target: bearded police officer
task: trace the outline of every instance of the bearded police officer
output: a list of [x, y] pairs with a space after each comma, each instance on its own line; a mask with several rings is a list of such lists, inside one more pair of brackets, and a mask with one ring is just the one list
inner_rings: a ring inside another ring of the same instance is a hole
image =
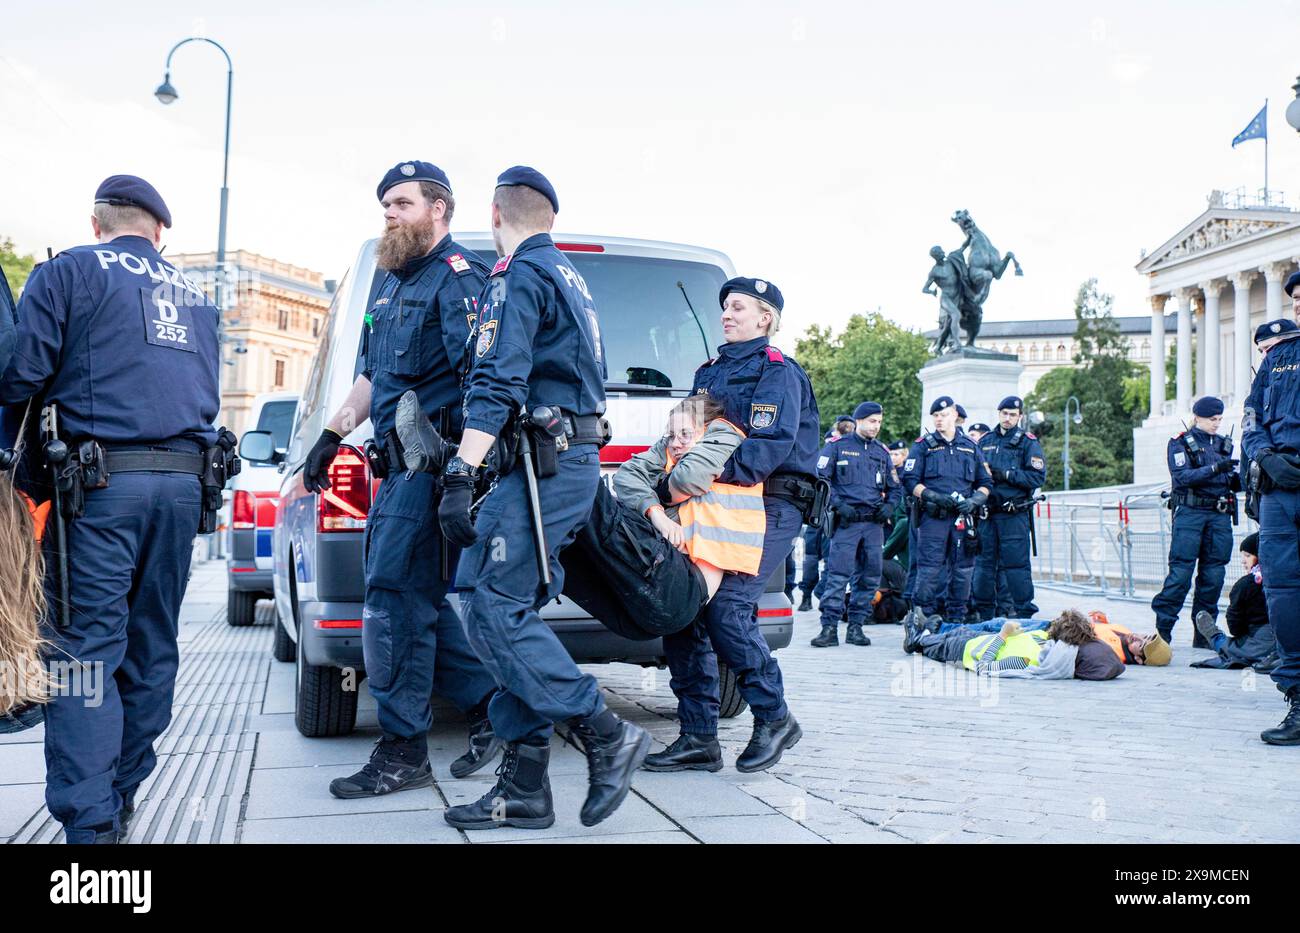
[[[1265, 480], [1258, 506], [1260, 560], [1269, 619], [1275, 631], [1279, 663], [1269, 673], [1290, 707], [1279, 726], [1261, 732], [1261, 740], [1275, 745], [1300, 745], [1300, 331], [1290, 319], [1264, 323], [1256, 330], [1255, 341], [1265, 352], [1244, 408], [1242, 445], [1244, 456], [1258, 464]], [[1295, 273], [1286, 284], [1300, 315], [1300, 273]]]
[[330, 792], [338, 798], [366, 797], [432, 785], [433, 775], [427, 752], [427, 733], [432, 724], [431, 693], [436, 691], [467, 713], [470, 723], [469, 749], [450, 766], [454, 777], [464, 777], [483, 767], [498, 750], [486, 711], [496, 683], [471, 649], [447, 593], [458, 550], [446, 547], [436, 520], [436, 476], [404, 469], [394, 419], [402, 394], [411, 390], [421, 410], [457, 437], [460, 429], [460, 389], [467, 339], [487, 269], [475, 255], [452, 239], [449, 230], [455, 204], [448, 176], [431, 162], [407, 161], [392, 167], [375, 190], [384, 211], [386, 230], [376, 249], [376, 265], [387, 272], [363, 326], [361, 371], [343, 404], [326, 425], [304, 465], [303, 484], [312, 493], [330, 489], [328, 470], [343, 437], [368, 415], [374, 431], [372, 466], [383, 477], [367, 520], [364, 563], [366, 583], [362, 641], [366, 675], [376, 701], [382, 737], [360, 772], [331, 781]]
[[928, 616], [936, 613], [942, 600], [944, 620], [961, 624], [966, 615], [977, 540], [972, 524], [987, 499], [993, 479], [977, 445], [956, 428], [956, 405], [950, 397], [941, 396], [933, 402], [930, 410], [935, 427], [911, 447], [903, 468], [903, 486], [914, 497], [915, 541], [912, 557], [917, 573], [914, 603]]
[[1172, 632], [1196, 571], [1196, 584], [1191, 614], [1194, 619], [1202, 610], [1216, 619], [1226, 566], [1232, 554], [1232, 527], [1236, 516], [1237, 460], [1232, 458], [1232, 439], [1217, 435], [1225, 405], [1215, 397], [1202, 397], [1193, 405], [1194, 427], [1167, 442], [1167, 460], [1172, 482], [1171, 505], [1174, 509], [1169, 556], [1169, 570], [1163, 586], [1150, 605], [1156, 616], [1157, 631], [1166, 642], [1172, 643]]
[[[201, 290], [160, 255], [161, 235], [173, 220], [160, 194], [142, 178], [121, 174], [106, 179], [96, 192], [91, 227], [98, 243], [67, 250], [33, 270], [19, 305], [15, 353], [0, 379], [0, 406], [29, 401], [46, 406], [45, 422], [47, 460], [61, 461], [59, 489], [66, 530], [66, 604], [57, 533], [45, 536], [52, 603], [49, 632], [54, 699], [45, 707], [46, 803], [70, 843], [117, 843], [134, 811], [137, 788], [156, 766], [153, 743], [170, 722], [178, 660], [177, 620], [188, 576], [193, 540], [201, 525], [211, 532], [225, 471], [234, 473], [233, 434], [213, 429], [218, 410], [218, 313]], [[86, 695], [90, 683], [102, 684], [102, 696]]]
[[901, 496], [899, 480], [886, 447], [878, 438], [883, 417], [881, 404], [869, 400], [860, 404], [854, 412], [855, 430], [825, 445], [817, 461], [818, 473], [831, 484], [830, 516], [834, 529], [831, 537], [825, 593], [820, 604], [822, 632], [810, 642], [815, 647], [838, 646], [838, 625], [845, 609], [845, 586], [853, 584], [848, 604], [847, 644], [862, 646], [871, 644], [861, 628], [870, 615], [881, 574], [884, 528]]
[[1044, 453], [1035, 435], [1024, 430], [1020, 425], [1024, 404], [1020, 397], [1010, 395], [998, 404], [998, 427], [980, 436], [978, 443], [993, 476], [988, 505], [988, 518], [979, 525], [981, 546], [974, 573], [973, 592], [975, 604], [981, 618], [992, 619], [999, 607], [1000, 588], [1005, 587], [1014, 618], [1031, 618], [1038, 610], [1035, 604], [1030, 557], [1031, 511], [1035, 492], [1046, 480]]
[[[579, 817], [585, 826], [598, 824], [618, 808], [651, 744], [648, 733], [606, 708], [594, 677], [581, 671], [537, 610], [562, 592], [563, 574], [558, 556], [588, 520], [600, 477], [599, 446], [604, 440], [606, 364], [597, 311], [585, 281], [549, 236], [559, 205], [553, 185], [537, 170], [518, 165], [500, 174], [492, 205], [492, 232], [499, 256], [480, 299], [472, 365], [466, 386], [464, 435], [457, 454], [445, 465], [439, 518], [447, 537], [467, 548], [457, 578], [470, 643], [501, 686], [488, 708], [494, 730], [507, 744], [498, 782], [477, 802], [448, 809], [444, 819], [456, 828], [475, 830], [511, 826], [542, 829], [555, 821], [547, 770], [554, 722], [568, 721], [588, 758], [589, 790]], [[500, 470], [475, 519], [470, 516], [481, 467], [500, 436], [523, 430], [518, 463]]]

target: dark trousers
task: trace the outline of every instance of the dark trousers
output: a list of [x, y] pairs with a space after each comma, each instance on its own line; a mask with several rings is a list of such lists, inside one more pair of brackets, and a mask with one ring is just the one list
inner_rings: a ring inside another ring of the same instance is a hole
[[922, 654], [927, 658], [946, 663], [962, 663], [966, 642], [980, 634], [979, 630], [966, 626], [958, 626], [941, 633], [924, 633], [919, 640]]
[[[1232, 528], [1230, 515], [1212, 510], [1182, 506], [1174, 513], [1169, 561], [1169, 570], [1162, 589], [1152, 601], [1151, 606], [1156, 616], [1157, 630], [1168, 641], [1192, 583], [1195, 569], [1195, 593], [1193, 598], [1192, 615], [1204, 610], [1217, 619], [1219, 600], [1232, 547]], [[1266, 566], [1265, 577], [1272, 576], [1276, 573]]]
[[848, 622], [862, 624], [868, 622], [874, 597], [880, 581], [883, 557], [883, 526], [873, 522], [856, 522], [837, 528], [832, 538], [826, 576], [826, 591], [821, 600], [821, 625], [826, 626], [837, 626], [844, 612], [846, 599], [845, 587], [852, 583], [851, 593], [848, 599]]
[[1279, 663], [1270, 673], [1279, 690], [1286, 692], [1300, 687], [1300, 492], [1277, 489], [1263, 496], [1260, 505], [1260, 558], [1269, 620], [1275, 632]]
[[[1015, 512], [991, 511], [989, 517], [978, 526], [982, 550], [976, 560], [972, 588], [975, 605], [982, 618], [991, 618], [1005, 605], [999, 605], [1002, 599], [1008, 599], [1015, 618], [1030, 618], [1039, 610], [1035, 603], [1030, 558], [1030, 516], [1027, 511]], [[998, 591], [1001, 584], [1007, 592], [1005, 597]]]
[[801, 524], [800, 510], [784, 499], [765, 497], [766, 531], [758, 575], [726, 574], [717, 592], [696, 621], [680, 632], [664, 637], [663, 642], [671, 674], [670, 686], [678, 700], [678, 713], [681, 731], [710, 736], [717, 733], [719, 710], [719, 683], [717, 663], [719, 658], [736, 674], [741, 693], [759, 721], [777, 721], [787, 716], [781, 670], [771, 654], [757, 622], [757, 603], [776, 567], [782, 561]]
[[[386, 736], [423, 742], [432, 724], [431, 695], [435, 691], [466, 712], [495, 689], [495, 681], [471, 648], [461, 621], [447, 599], [449, 584], [442, 576], [442, 540], [433, 497], [437, 478], [423, 473], [394, 473], [382, 482], [368, 517], [365, 552], [366, 593], [363, 614], [363, 654], [369, 687], [377, 702], [379, 723]], [[452, 545], [449, 578], [454, 578], [457, 551]]]
[[488, 708], [493, 730], [505, 741], [548, 740], [555, 722], [597, 714], [605, 708], [595, 678], [581, 671], [548, 624], [541, 619], [539, 609], [562, 593], [564, 576], [558, 556], [588, 520], [600, 477], [597, 448], [594, 444], [573, 446], [559, 455], [558, 473], [538, 481], [551, 579], [550, 587], [541, 588], [523, 466], [504, 477], [482, 506], [475, 521], [479, 540], [463, 554], [457, 576], [466, 630], [471, 646], [499, 686]]
[[918, 571], [914, 603], [928, 616], [940, 611], [949, 622], [962, 622], [965, 617], [974, 565], [974, 555], [965, 541], [965, 531], [955, 527], [955, 516], [935, 518], [923, 512], [918, 523], [916, 547], [913, 552]]
[[821, 576], [820, 571], [820, 562], [822, 558], [822, 529], [818, 528], [805, 527], [803, 531], [804, 551], [800, 588], [805, 595], [811, 595], [815, 590], [820, 593], [818, 588]]
[[[179, 656], [177, 646], [178, 616], [188, 578], [192, 544], [199, 524], [201, 495], [196, 475], [142, 472], [113, 474], [108, 488], [86, 491], [84, 515], [67, 526], [71, 591], [69, 629], [47, 633], [56, 647], [47, 657], [65, 685], [45, 708], [46, 806], [63, 826], [67, 843], [93, 842], [94, 828], [114, 824], [123, 802], [133, 802], [137, 787], [156, 767], [153, 743], [170, 722]], [[47, 547], [47, 586], [52, 616], [58, 618], [53, 552]]]

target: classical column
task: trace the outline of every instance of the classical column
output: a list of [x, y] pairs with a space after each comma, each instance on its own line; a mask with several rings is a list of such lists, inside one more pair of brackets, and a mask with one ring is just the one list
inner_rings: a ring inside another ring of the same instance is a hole
[[1201, 352], [1204, 361], [1202, 394], [1212, 396], [1220, 396], [1220, 347], [1221, 343], [1220, 322], [1220, 294], [1226, 282], [1220, 278], [1199, 284], [1204, 296], [1205, 311], [1203, 321], [1203, 330], [1200, 336]]
[[1272, 321], [1283, 317], [1283, 311], [1282, 307], [1283, 299], [1282, 284], [1285, 276], [1286, 264], [1279, 262], [1272, 262], [1260, 267], [1259, 271], [1263, 273], [1266, 281], [1266, 321]]
[[1184, 414], [1189, 410], [1192, 390], [1192, 350], [1190, 294], [1188, 289], [1180, 288], [1172, 292], [1175, 300], [1177, 316], [1176, 387], [1176, 405], [1177, 413]]
[[1194, 320], [1195, 345], [1197, 349], [1193, 353], [1195, 361], [1195, 369], [1193, 399], [1205, 395], [1205, 368], [1206, 356], [1204, 344], [1206, 331], [1205, 322], [1205, 306], [1203, 298], [1193, 293], [1192, 304], [1192, 309]]
[[1150, 371], [1150, 414], [1153, 418], [1162, 414], [1165, 400], [1165, 343], [1164, 310], [1168, 295], [1153, 295], [1151, 299], [1152, 313]]
[[1241, 271], [1230, 277], [1234, 288], [1233, 350], [1234, 388], [1235, 403], [1242, 406], [1250, 392], [1253, 333], [1250, 324], [1250, 286], [1256, 275], [1254, 271]]

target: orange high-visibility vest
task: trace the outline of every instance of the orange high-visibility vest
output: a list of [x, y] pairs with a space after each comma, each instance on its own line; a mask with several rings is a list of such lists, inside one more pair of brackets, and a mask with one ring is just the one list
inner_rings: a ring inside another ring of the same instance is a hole
[[[704, 495], [689, 498], [678, 506], [678, 520], [683, 529], [685, 550], [692, 559], [705, 561], [721, 569], [757, 576], [767, 527], [762, 485], [745, 486], [714, 482]], [[668, 454], [665, 471], [670, 473], [674, 465], [674, 459]], [[743, 438], [745, 433], [736, 429]]]
[[1093, 622], [1093, 629], [1097, 638], [1107, 644], [1115, 653], [1121, 662], [1126, 661], [1122, 642], [1120, 634], [1131, 634], [1131, 630], [1122, 625], [1111, 623], [1104, 624]]
[[38, 506], [31, 497], [24, 493], [19, 492], [27, 507], [33, 522], [35, 540], [38, 544], [42, 541], [45, 525], [52, 505], [52, 501], [46, 501]]

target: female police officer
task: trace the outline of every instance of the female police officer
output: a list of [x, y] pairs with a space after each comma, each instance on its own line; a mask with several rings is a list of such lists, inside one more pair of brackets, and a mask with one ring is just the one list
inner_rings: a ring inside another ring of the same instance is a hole
[[809, 379], [801, 367], [769, 344], [769, 336], [777, 329], [784, 300], [775, 285], [762, 279], [732, 278], [719, 291], [725, 342], [717, 357], [697, 370], [692, 393], [706, 392], [724, 406], [726, 420], [743, 427], [747, 437], [734, 452], [719, 481], [742, 485], [763, 484], [766, 530], [758, 575], [728, 574], [700, 617], [682, 632], [663, 638], [672, 678], [670, 684], [677, 697], [681, 736], [662, 752], [647, 757], [644, 767], [651, 771], [719, 770], [723, 764], [716, 736], [719, 712], [718, 656], [735, 674], [755, 717], [752, 739], [737, 760], [737, 769], [745, 773], [769, 768], [803, 735], [785, 703], [781, 673], [757, 624], [756, 604], [774, 570], [783, 562], [802, 523], [801, 503], [810, 496], [821, 435], [817, 408]]

